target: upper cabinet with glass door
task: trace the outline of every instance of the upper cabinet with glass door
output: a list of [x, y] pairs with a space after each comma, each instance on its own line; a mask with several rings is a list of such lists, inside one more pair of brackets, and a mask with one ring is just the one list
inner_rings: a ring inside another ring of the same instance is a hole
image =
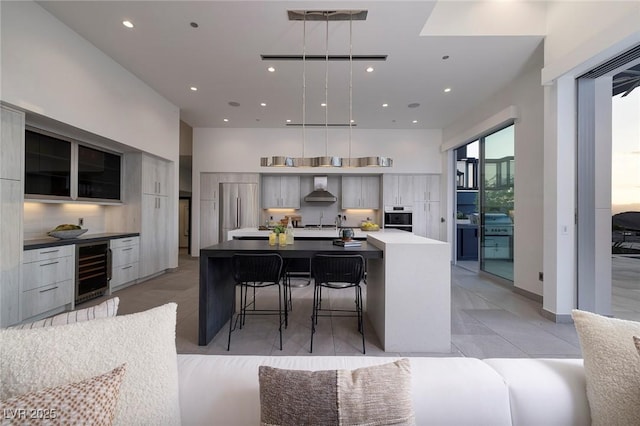
[[121, 198], [121, 155], [82, 145], [74, 141], [59, 138], [45, 132], [25, 130], [25, 198], [34, 199], [69, 201], [89, 201], [109, 203], [120, 202]]

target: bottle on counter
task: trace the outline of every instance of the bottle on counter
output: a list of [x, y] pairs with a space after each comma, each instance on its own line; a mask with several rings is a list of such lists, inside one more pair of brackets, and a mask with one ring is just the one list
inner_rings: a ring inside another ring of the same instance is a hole
[[290, 221], [289, 219], [285, 233], [286, 237], [286, 244], [289, 245], [294, 243], [294, 232], [291, 219]]

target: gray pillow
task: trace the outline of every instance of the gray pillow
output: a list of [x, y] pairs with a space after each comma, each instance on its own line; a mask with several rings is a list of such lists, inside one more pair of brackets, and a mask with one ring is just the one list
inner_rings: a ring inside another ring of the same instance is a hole
[[280, 369], [267, 366], [259, 366], [259, 376], [262, 425], [339, 425], [415, 425], [415, 415], [412, 404], [410, 363], [408, 359], [402, 359], [395, 362], [352, 370], [333, 370], [313, 371]]
[[640, 336], [640, 323], [636, 322], [610, 318], [583, 311], [573, 310], [572, 315], [580, 341], [584, 362], [587, 396], [591, 410], [592, 425], [637, 425], [640, 418], [640, 364], [637, 351], [633, 344], [633, 336]]

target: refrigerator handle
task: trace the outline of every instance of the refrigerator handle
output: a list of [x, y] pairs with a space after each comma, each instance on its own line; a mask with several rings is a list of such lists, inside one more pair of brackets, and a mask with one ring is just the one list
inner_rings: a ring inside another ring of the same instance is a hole
[[240, 214], [240, 197], [236, 198], [236, 219], [235, 228], [237, 229], [239, 228]]

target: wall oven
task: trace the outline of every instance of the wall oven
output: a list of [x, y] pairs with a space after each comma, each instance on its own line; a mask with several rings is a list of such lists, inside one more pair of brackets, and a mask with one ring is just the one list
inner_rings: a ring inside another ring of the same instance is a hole
[[384, 219], [384, 228], [389, 228], [412, 232], [412, 206], [385, 206]]
[[76, 245], [76, 272], [75, 303], [77, 304], [104, 295], [107, 291], [108, 287], [108, 283], [111, 278], [111, 252], [108, 241], [79, 244]]

